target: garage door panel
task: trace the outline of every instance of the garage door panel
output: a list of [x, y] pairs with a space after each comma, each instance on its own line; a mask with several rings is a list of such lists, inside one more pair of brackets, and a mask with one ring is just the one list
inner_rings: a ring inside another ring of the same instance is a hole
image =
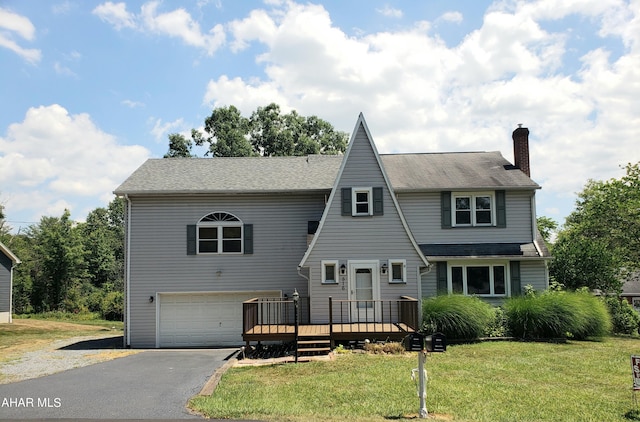
[[280, 291], [263, 291], [261, 292], [227, 293], [169, 294], [159, 294], [158, 329], [158, 342], [160, 347], [191, 347], [228, 346], [242, 344], [242, 302], [255, 297], [280, 297]]

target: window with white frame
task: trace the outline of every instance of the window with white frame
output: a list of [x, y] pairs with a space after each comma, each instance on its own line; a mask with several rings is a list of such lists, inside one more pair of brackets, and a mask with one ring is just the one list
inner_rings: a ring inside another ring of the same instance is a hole
[[507, 267], [506, 263], [501, 262], [499, 263], [481, 264], [477, 263], [461, 264], [451, 264], [449, 267], [449, 281], [448, 290], [452, 293], [458, 293], [468, 295], [493, 296], [505, 296], [508, 294], [507, 271]]
[[389, 283], [406, 283], [406, 260], [394, 259], [389, 259]]
[[353, 188], [352, 197], [352, 216], [364, 216], [373, 215], [372, 198], [372, 187], [366, 188]]
[[235, 216], [225, 212], [216, 212], [207, 215], [200, 220], [197, 225], [197, 235], [198, 253], [205, 254], [238, 254], [243, 252], [243, 223]]
[[453, 216], [452, 220], [455, 226], [490, 226], [495, 225], [495, 210], [494, 204], [495, 202], [493, 193], [456, 193], [452, 195], [452, 202]]
[[322, 272], [321, 279], [323, 283], [334, 284], [338, 282], [338, 261], [332, 260], [324, 260], [321, 262]]

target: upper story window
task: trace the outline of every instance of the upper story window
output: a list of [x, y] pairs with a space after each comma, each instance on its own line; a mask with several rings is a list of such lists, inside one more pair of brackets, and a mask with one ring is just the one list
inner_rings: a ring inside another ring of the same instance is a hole
[[360, 217], [369, 216], [380, 216], [384, 214], [384, 205], [383, 201], [384, 193], [382, 187], [349, 187], [341, 189], [341, 215], [346, 216]]
[[490, 226], [495, 225], [494, 195], [491, 193], [453, 193], [452, 198], [453, 219], [454, 226]]
[[227, 253], [231, 254], [243, 252], [243, 224], [237, 217], [231, 214], [223, 212], [214, 212], [203, 217], [197, 224], [197, 237], [198, 253], [211, 253], [216, 254]]
[[507, 208], [506, 193], [503, 189], [489, 192], [463, 192], [441, 191], [441, 228], [448, 229], [456, 227], [488, 227], [507, 228]]
[[365, 216], [372, 215], [372, 192], [371, 188], [354, 188], [352, 196], [352, 206], [353, 216]]

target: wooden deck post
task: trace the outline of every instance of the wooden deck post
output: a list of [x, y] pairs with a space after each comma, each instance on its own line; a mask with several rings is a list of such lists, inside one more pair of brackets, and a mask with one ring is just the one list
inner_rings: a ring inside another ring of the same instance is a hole
[[331, 345], [331, 349], [335, 348], [335, 342], [333, 336], [333, 307], [332, 298], [330, 295], [329, 300], [329, 333]]

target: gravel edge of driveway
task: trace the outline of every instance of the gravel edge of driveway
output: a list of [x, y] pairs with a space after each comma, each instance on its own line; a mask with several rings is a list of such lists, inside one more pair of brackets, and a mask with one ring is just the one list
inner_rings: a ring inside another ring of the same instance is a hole
[[86, 366], [134, 354], [143, 351], [132, 349], [64, 349], [75, 344], [88, 341], [108, 339], [116, 336], [95, 335], [93, 336], [80, 336], [59, 340], [55, 340], [36, 350], [23, 353], [19, 357], [0, 364], [0, 384], [6, 384], [40, 377], [72, 369]]

